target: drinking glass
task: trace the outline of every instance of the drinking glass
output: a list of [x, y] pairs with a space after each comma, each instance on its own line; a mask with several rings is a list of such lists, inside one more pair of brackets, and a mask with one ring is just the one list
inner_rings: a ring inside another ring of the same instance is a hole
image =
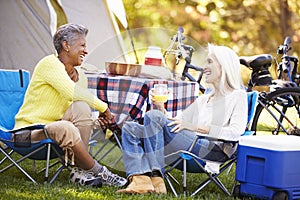
[[168, 99], [168, 91], [167, 84], [155, 84], [154, 86], [153, 97], [156, 102], [166, 102]]

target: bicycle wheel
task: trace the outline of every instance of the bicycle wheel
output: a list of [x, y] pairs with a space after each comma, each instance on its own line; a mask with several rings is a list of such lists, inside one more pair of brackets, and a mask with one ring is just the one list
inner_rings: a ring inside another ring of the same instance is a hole
[[300, 114], [299, 106], [300, 92], [300, 87], [291, 87], [289, 88], [280, 88], [273, 92], [267, 93], [262, 93], [259, 95], [258, 102], [256, 109], [255, 115], [252, 123], [251, 130], [256, 132], [254, 134], [258, 135], [271, 134], [275, 135], [282, 134], [287, 134], [300, 135], [300, 122], [299, 118]]

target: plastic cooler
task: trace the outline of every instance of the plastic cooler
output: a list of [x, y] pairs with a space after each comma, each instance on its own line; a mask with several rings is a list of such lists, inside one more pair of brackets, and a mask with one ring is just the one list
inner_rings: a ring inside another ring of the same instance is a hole
[[266, 199], [300, 199], [300, 136], [276, 135], [271, 135], [269, 136], [244, 136], [240, 138], [236, 169], [236, 180], [241, 184], [238, 186], [238, 195], [243, 196], [253, 196], [257, 198]]

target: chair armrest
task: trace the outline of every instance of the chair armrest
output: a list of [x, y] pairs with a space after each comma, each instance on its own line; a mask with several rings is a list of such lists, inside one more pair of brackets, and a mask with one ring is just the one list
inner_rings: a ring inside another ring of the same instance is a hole
[[228, 140], [212, 137], [207, 134], [204, 134], [196, 132], [196, 134], [198, 137], [205, 138], [211, 141], [218, 141], [226, 143], [231, 143], [235, 144], [233, 143], [238, 143], [238, 140]]

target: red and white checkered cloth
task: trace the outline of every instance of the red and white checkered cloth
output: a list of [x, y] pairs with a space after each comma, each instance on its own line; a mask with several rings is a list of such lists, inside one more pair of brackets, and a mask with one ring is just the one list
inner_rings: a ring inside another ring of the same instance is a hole
[[141, 122], [141, 121], [144, 116], [145, 112], [151, 109], [152, 105], [148, 97], [148, 94], [154, 84], [161, 83], [167, 84], [170, 91], [168, 100], [165, 104], [165, 107], [169, 116], [175, 116], [179, 114], [198, 97], [199, 91], [198, 83], [194, 82], [176, 81], [157, 79], [150, 79], [125, 76], [112, 76], [105, 74], [87, 74], [88, 82], [88, 86], [92, 93], [98, 96], [103, 101], [107, 103], [111, 111], [116, 117], [117, 124], [121, 125], [125, 121], [137, 120]]

